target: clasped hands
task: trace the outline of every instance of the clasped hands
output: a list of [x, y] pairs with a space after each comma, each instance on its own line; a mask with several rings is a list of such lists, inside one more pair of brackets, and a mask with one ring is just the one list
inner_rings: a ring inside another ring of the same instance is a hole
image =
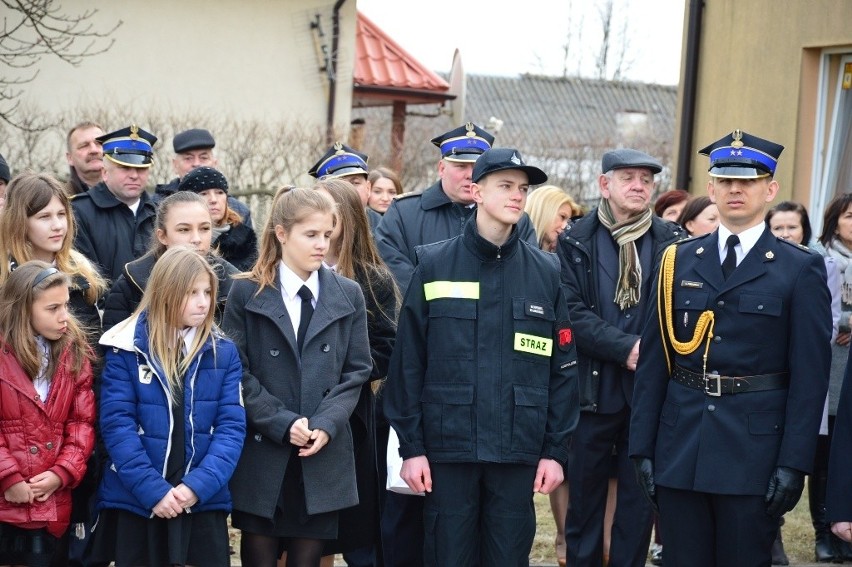
[[4, 493], [4, 497], [9, 503], [24, 504], [30, 504], [35, 501], [42, 502], [47, 500], [62, 484], [60, 477], [51, 471], [45, 471], [37, 475], [26, 481], [22, 481], [15, 484], [8, 488]]
[[295, 421], [290, 430], [290, 443], [296, 446], [300, 447], [298, 454], [301, 458], [311, 456], [319, 452], [330, 440], [328, 433], [320, 429], [310, 429], [308, 420], [305, 416]]
[[175, 487], [172, 487], [160, 501], [154, 506], [153, 511], [154, 515], [161, 518], [170, 519], [176, 517], [198, 502], [198, 498], [192, 489], [182, 483]]

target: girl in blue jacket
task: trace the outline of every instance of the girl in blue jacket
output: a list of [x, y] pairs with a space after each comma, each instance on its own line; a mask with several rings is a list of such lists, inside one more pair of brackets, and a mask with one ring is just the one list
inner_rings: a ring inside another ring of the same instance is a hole
[[214, 328], [212, 298], [216, 296], [218, 280], [207, 261], [193, 250], [180, 246], [168, 249], [154, 265], [142, 302], [133, 316], [105, 333], [101, 341], [106, 351], [101, 394], [101, 431], [109, 457], [99, 491], [97, 509], [100, 515], [95, 532], [93, 560], [125, 565], [182, 565], [229, 566], [227, 515], [232, 507], [228, 484], [240, 455], [245, 434], [245, 415], [240, 396], [241, 363], [235, 346]]

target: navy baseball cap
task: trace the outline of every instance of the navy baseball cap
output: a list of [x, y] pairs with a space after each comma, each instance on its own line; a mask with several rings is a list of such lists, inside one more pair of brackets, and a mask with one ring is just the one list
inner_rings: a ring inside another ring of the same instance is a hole
[[519, 151], [511, 148], [492, 148], [481, 154], [474, 164], [472, 175], [472, 181], [476, 183], [480, 181], [483, 177], [492, 173], [504, 170], [519, 170], [525, 172], [529, 179], [529, 184], [536, 185], [547, 182], [548, 176], [539, 168], [525, 164]]

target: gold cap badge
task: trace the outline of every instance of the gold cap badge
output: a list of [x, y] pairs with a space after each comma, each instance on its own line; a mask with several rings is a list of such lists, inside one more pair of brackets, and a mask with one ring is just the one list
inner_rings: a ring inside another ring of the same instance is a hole
[[741, 140], [742, 136], [742, 129], [735, 129], [732, 134], [733, 138], [733, 142], [731, 143], [731, 147], [736, 148], [740, 148], [744, 146], [744, 144]]

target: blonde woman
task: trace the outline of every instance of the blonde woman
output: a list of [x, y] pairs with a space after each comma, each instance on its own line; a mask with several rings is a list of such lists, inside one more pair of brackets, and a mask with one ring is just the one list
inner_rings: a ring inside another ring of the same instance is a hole
[[562, 189], [553, 185], [545, 185], [534, 190], [528, 197], [525, 209], [532, 223], [538, 239], [539, 247], [543, 250], [554, 253], [558, 237], [566, 227], [571, 218], [582, 215], [582, 208]]

